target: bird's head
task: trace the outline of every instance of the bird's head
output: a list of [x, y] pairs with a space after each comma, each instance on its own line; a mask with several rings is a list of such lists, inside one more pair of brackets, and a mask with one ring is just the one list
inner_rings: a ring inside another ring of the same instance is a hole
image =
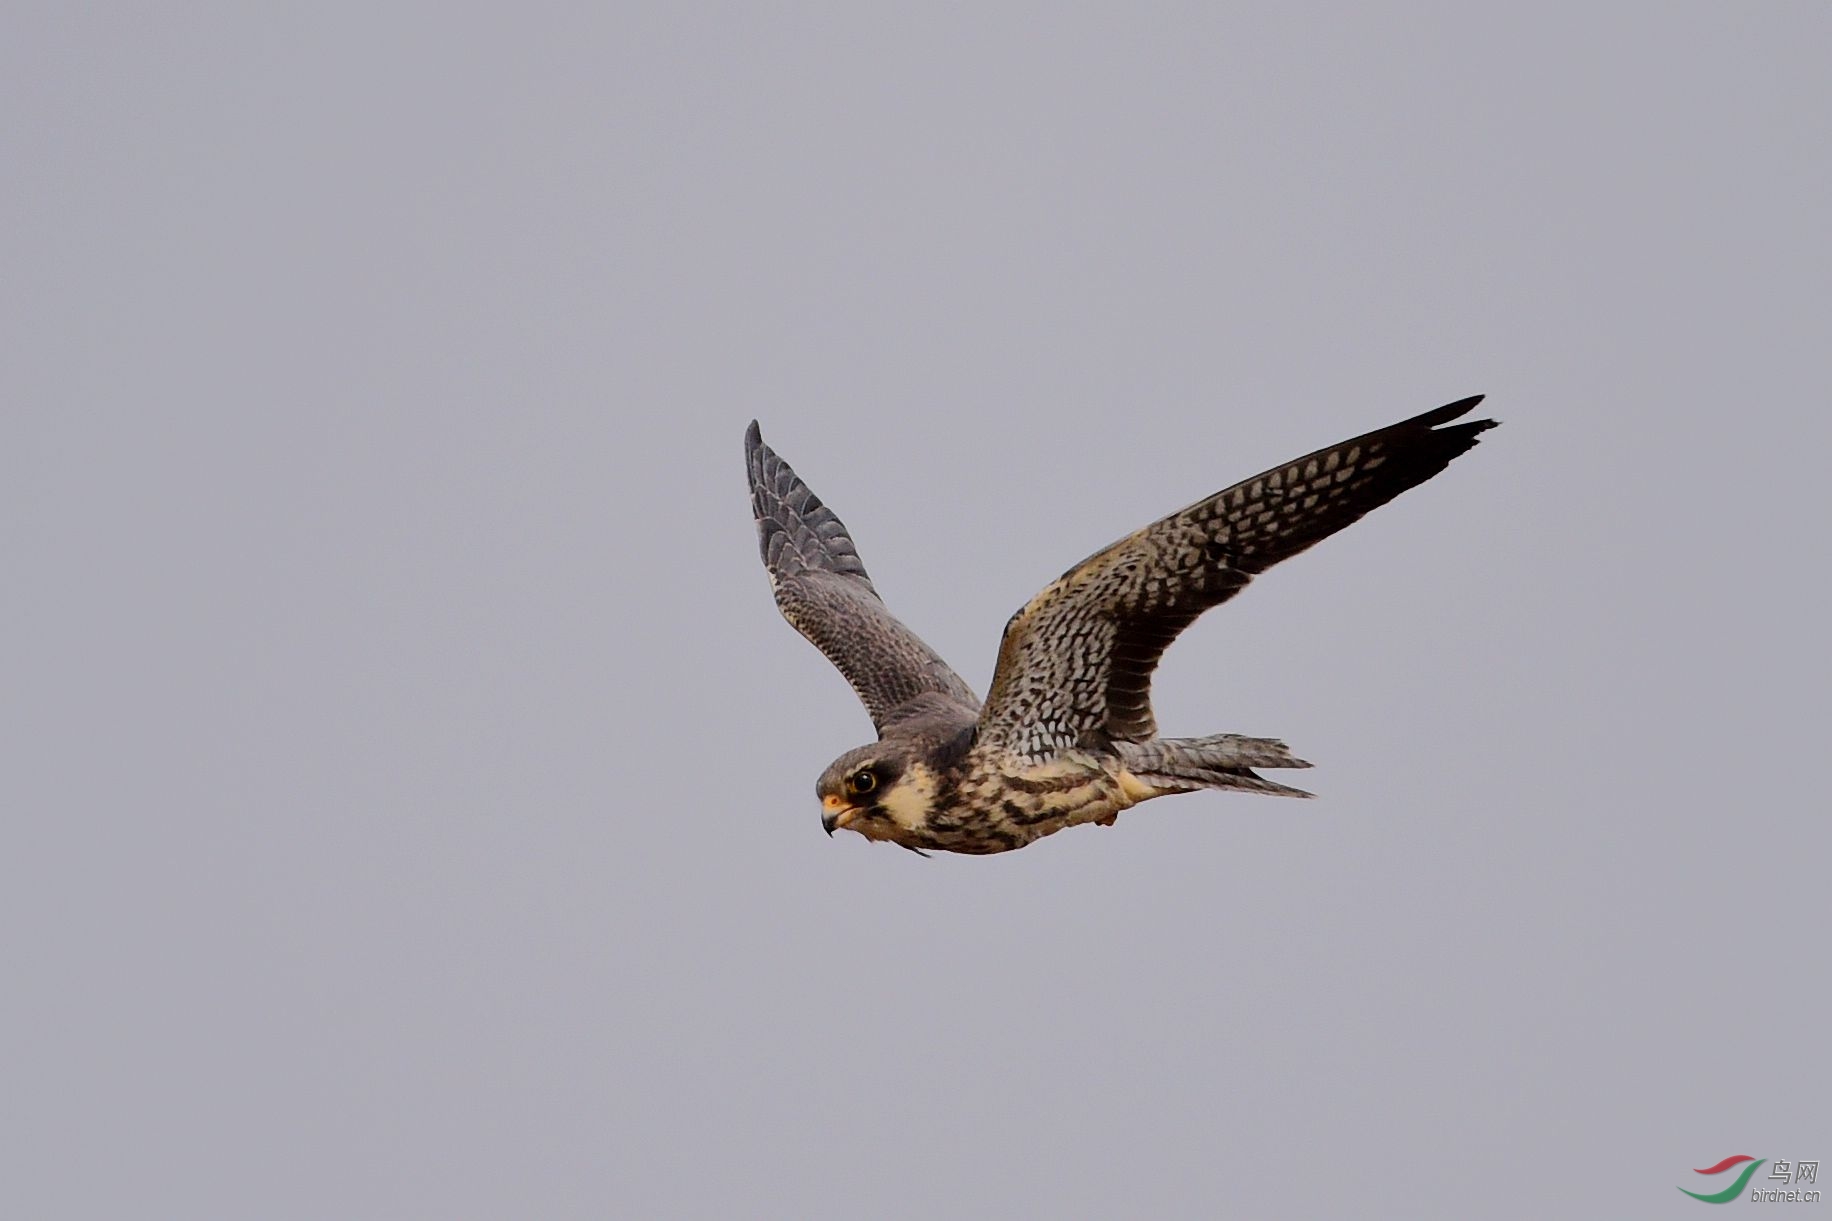
[[816, 789], [823, 806], [822, 825], [830, 835], [837, 829], [852, 829], [869, 839], [908, 843], [925, 828], [935, 792], [934, 773], [908, 742], [882, 741], [846, 752], [823, 772]]

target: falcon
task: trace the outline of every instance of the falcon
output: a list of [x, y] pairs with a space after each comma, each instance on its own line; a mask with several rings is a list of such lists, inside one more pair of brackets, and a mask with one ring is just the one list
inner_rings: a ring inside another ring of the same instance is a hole
[[1115, 823], [1119, 812], [1154, 797], [1211, 789], [1307, 798], [1311, 794], [1264, 777], [1256, 770], [1309, 768], [1279, 740], [1228, 734], [1189, 738], [1159, 738], [1150, 700], [1150, 677], [1168, 645], [1203, 612], [1233, 597], [1257, 575], [1440, 473], [1497, 421], [1461, 421], [1483, 398], [1474, 396], [1284, 463], [1171, 514], [1091, 555], [1038, 593], [1006, 624], [989, 693], [983, 705], [963, 680], [883, 604], [843, 523], [763, 441], [755, 420], [745, 435], [746, 462], [762, 556], [780, 612], [844, 674], [872, 718], [879, 740], [843, 754], [822, 773], [816, 787], [826, 832], [842, 829], [915, 850], [986, 854], [1017, 849], [1071, 825]]

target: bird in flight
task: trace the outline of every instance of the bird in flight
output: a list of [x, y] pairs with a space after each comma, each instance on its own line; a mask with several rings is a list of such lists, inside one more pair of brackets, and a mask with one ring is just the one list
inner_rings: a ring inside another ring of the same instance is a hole
[[1042, 590], [1006, 624], [988, 697], [983, 705], [960, 677], [883, 604], [843, 523], [762, 440], [756, 421], [746, 431], [746, 460], [761, 551], [779, 609], [847, 678], [875, 723], [879, 739], [839, 756], [816, 783], [826, 832], [844, 829], [911, 849], [984, 854], [1017, 849], [1068, 826], [1113, 823], [1121, 811], [1154, 797], [1214, 788], [1303, 798], [1311, 794], [1260, 776], [1255, 769], [1308, 768], [1278, 740], [1229, 734], [1161, 739], [1150, 704], [1150, 678], [1165, 648], [1204, 611], [1231, 598], [1255, 576], [1438, 474], [1498, 422], [1488, 419], [1460, 422], [1482, 399], [1477, 395], [1295, 459], [1196, 502], [1098, 551]]

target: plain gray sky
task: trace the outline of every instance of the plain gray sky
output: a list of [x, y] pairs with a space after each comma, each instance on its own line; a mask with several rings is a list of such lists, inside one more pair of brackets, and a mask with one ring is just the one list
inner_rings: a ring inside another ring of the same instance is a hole
[[[1675, 1188], [1724, 1155], [1832, 1160], [1828, 1065], [1825, 566], [1832, 10], [1820, 3], [1544, 6], [598, 6], [13, 4], [0, 37], [0, 563], [4, 970], [0, 1190], [9, 1217], [204, 1218], [1697, 1215]], [[1168, 800], [1004, 857], [931, 859], [820, 832], [813, 779], [870, 727], [840, 678], [776, 616], [755, 552], [740, 454], [749, 419], [844, 516], [892, 607], [983, 689], [1004, 619], [1047, 579], [1121, 533], [1274, 462], [1477, 391], [1505, 426], [1442, 477], [1262, 580], [1171, 650], [1157, 692], [1166, 732], [1275, 734], [1316, 763], [1313, 804], [1211, 794]]]

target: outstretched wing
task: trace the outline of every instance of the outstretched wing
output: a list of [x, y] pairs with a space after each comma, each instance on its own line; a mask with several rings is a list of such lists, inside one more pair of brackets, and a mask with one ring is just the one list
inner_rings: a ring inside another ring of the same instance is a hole
[[1080, 563], [1033, 598], [1007, 625], [979, 730], [981, 743], [1040, 760], [1066, 748], [1151, 739], [1157, 733], [1149, 697], [1150, 677], [1166, 647], [1204, 611], [1228, 599], [1266, 568], [1298, 553], [1442, 471], [1497, 422], [1487, 419], [1438, 428], [1466, 414], [1482, 399], [1478, 395], [1299, 458], [1217, 493], [1126, 537]]
[[846, 676], [881, 732], [891, 712], [918, 694], [936, 692], [976, 710], [979, 703], [970, 688], [939, 656], [889, 612], [877, 594], [842, 522], [763, 441], [754, 420], [746, 433], [746, 459], [761, 552], [781, 612]]

